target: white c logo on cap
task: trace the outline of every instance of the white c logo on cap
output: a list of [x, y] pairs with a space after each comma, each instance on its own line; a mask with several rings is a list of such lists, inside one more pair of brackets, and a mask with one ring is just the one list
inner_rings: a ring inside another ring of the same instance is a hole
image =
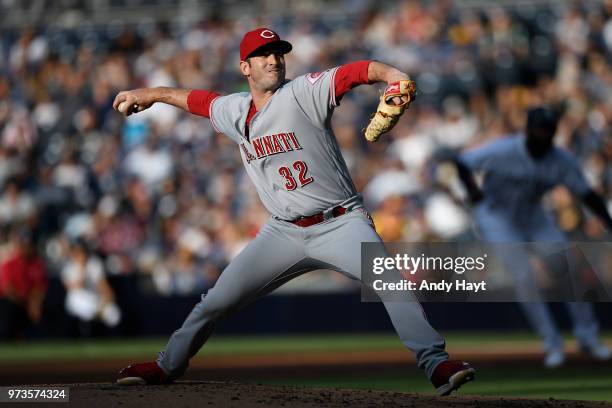
[[268, 29], [264, 30], [260, 33], [261, 38], [262, 37], [268, 39], [274, 38], [276, 35], [275, 33], [270, 30], [266, 30]]

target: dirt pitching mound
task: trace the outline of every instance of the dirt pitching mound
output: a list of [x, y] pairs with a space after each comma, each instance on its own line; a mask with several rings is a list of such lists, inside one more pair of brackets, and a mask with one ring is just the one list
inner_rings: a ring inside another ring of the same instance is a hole
[[162, 386], [133, 386], [129, 387], [98, 383], [67, 384], [61, 385], [70, 387], [70, 405], [90, 408], [103, 407], [141, 407], [145, 406], [176, 407], [271, 407], [372, 407], [376, 406], [421, 408], [440, 407], [482, 407], [497, 406], [523, 408], [541, 407], [552, 408], [570, 408], [611, 407], [612, 405], [601, 402], [507, 398], [495, 397], [458, 396], [442, 397], [408, 393], [328, 388], [311, 388], [246, 384], [227, 382], [195, 381], [181, 381], [174, 384]]

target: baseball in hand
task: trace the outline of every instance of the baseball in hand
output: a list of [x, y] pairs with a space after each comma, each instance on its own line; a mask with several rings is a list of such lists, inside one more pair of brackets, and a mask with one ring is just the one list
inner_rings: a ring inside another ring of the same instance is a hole
[[118, 106], [118, 109], [122, 114], [126, 114], [139, 111], [138, 110], [138, 105], [134, 104], [130, 106], [127, 101], [123, 101], [125, 102], [121, 102]]
[[121, 102], [118, 106], [118, 111], [124, 114], [127, 112], [128, 107], [128, 103], [125, 101], [123, 102]]

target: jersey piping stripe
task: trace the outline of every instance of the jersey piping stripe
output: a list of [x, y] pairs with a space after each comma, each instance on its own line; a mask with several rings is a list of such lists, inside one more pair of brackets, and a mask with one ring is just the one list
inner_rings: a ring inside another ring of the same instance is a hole
[[336, 97], [335, 92], [335, 81], [336, 73], [338, 68], [337, 67], [333, 69], [332, 77], [330, 83], [330, 107], [336, 107], [337, 105]]
[[221, 96], [216, 96], [211, 102], [209, 108], [209, 115], [210, 121], [213, 127], [217, 133], [223, 133], [216, 125], [214, 120], [213, 117], [213, 106], [214, 102]]

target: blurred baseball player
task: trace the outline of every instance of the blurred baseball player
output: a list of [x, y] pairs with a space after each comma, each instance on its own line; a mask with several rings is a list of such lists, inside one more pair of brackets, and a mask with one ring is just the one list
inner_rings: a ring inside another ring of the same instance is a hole
[[[529, 110], [525, 135], [503, 138], [466, 152], [454, 158], [460, 177], [466, 186], [472, 202], [478, 203], [474, 209], [475, 218], [484, 241], [498, 243], [565, 242], [566, 238], [554, 221], [552, 216], [541, 205], [542, 196], [557, 185], [562, 184], [583, 201], [605, 224], [612, 232], [612, 220], [601, 197], [588, 186], [577, 162], [568, 152], [552, 145], [557, 126], [557, 115], [549, 108], [539, 107]], [[499, 253], [506, 268], [514, 273], [520, 305], [531, 324], [543, 340], [546, 354], [544, 364], [551, 368], [563, 365], [565, 358], [562, 339], [546, 304], [538, 300], [539, 295], [529, 262], [529, 255], [525, 246], [512, 246], [511, 250]], [[582, 350], [590, 354], [597, 360], [609, 360], [612, 356], [610, 349], [598, 340], [598, 324], [591, 304], [584, 302], [571, 302], [566, 305], [573, 322], [573, 332]], [[485, 175], [481, 191], [472, 177], [472, 171], [481, 172]]]
[[[293, 47], [270, 29], [259, 28], [245, 34], [240, 46], [240, 71], [248, 82], [250, 91], [223, 96], [215, 92], [161, 88], [136, 90], [118, 93], [113, 107], [126, 115], [146, 109], [156, 102], [163, 102], [210, 119], [216, 130], [232, 139], [239, 147], [243, 163], [263, 203], [271, 215], [256, 237], [224, 270], [213, 288], [204, 294], [180, 328], [172, 336], [156, 362], [134, 364], [119, 372], [118, 384], [157, 384], [170, 382], [186, 372], [190, 358], [198, 352], [212, 333], [216, 321], [252, 302], [300, 274], [317, 269], [333, 269], [353, 279], [360, 279], [360, 245], [362, 241], [381, 242], [354, 186], [331, 128], [331, 116], [343, 95], [355, 86], [383, 81], [389, 84], [386, 91], [395, 106], [406, 106], [412, 96], [407, 75], [392, 67], [375, 61], [359, 61], [322, 72], [306, 74], [293, 80], [285, 80], [285, 56]], [[467, 363], [448, 360], [444, 340], [430, 325], [417, 301], [383, 303], [404, 345], [415, 353], [419, 367], [425, 370], [440, 395], [446, 395], [474, 377], [474, 369]]]

